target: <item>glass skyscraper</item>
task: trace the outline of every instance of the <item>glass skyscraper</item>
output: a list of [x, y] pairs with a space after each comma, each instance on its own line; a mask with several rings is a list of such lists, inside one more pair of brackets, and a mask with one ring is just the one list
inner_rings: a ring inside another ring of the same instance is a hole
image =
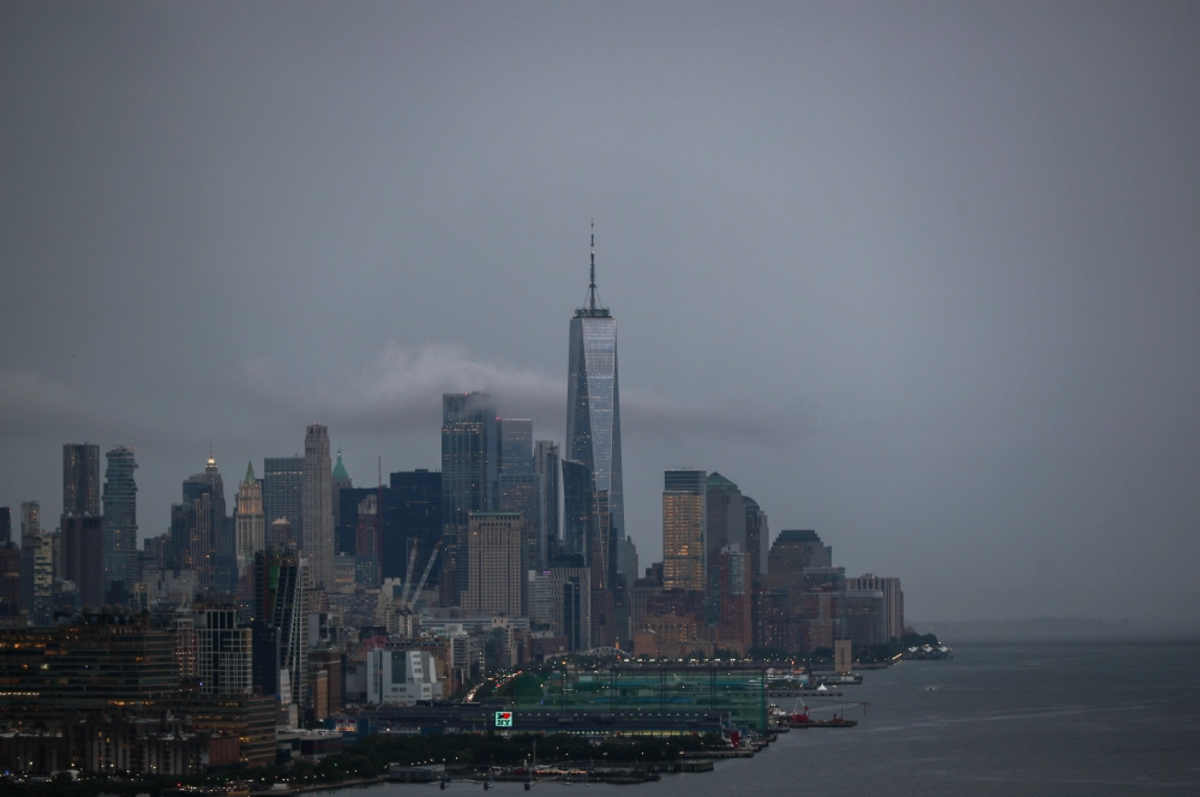
[[564, 459], [580, 463], [593, 472], [598, 540], [586, 547], [598, 554], [603, 560], [592, 567], [606, 577], [610, 570], [611, 540], [622, 538], [624, 530], [616, 322], [609, 310], [598, 304], [595, 279], [595, 253], [593, 232], [591, 254], [590, 281], [586, 306], [578, 309], [570, 323], [570, 333], [566, 452]]
[[104, 542], [103, 552], [104, 588], [107, 592], [112, 581], [121, 581], [127, 590], [138, 580], [138, 550], [136, 510], [135, 453], [131, 447], [119, 446], [106, 453], [107, 467], [103, 490]]
[[487, 394], [479, 392], [462, 394], [443, 394], [441, 500], [441, 519], [443, 531], [441, 602], [448, 606], [459, 605], [461, 594], [469, 588], [469, 516], [471, 512], [495, 510], [498, 502], [499, 447], [498, 420], [495, 405]]

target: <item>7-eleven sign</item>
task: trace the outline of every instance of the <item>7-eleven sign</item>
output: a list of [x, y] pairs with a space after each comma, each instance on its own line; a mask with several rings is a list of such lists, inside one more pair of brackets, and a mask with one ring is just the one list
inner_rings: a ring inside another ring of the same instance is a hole
[[509, 711], [497, 711], [495, 714], [495, 727], [513, 727], [513, 712]]

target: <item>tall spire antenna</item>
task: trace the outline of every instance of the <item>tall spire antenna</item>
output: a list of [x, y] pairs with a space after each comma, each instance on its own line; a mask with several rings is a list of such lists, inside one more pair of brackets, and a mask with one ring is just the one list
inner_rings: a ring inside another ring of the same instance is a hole
[[589, 303], [589, 310], [594, 312], [596, 309], [596, 293], [595, 268], [594, 217], [591, 221], [591, 243], [590, 266]]

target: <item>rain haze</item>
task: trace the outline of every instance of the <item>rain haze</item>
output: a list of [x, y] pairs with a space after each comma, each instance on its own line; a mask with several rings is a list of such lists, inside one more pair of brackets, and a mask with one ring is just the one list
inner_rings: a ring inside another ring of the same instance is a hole
[[910, 620], [1126, 617], [1142, 627], [1200, 628], [1200, 55], [1200, 5], [1192, 3], [317, 3], [75, 4], [6, 2], [0, 9], [0, 506], [38, 499], [51, 528], [60, 508], [62, 443], [136, 446], [140, 535], [162, 534], [183, 481], [214, 452], [229, 494], [251, 460], [302, 453], [305, 424], [326, 423], [356, 485], [375, 485], [376, 472], [440, 467], [440, 394], [485, 389], [506, 417], [533, 418], [536, 438], [564, 441], [569, 318], [587, 295], [590, 222], [595, 219], [598, 295], [618, 321], [627, 522], [643, 566], [660, 558], [663, 468], [718, 470], [763, 506], [773, 531], [815, 528], [848, 573], [900, 576]]

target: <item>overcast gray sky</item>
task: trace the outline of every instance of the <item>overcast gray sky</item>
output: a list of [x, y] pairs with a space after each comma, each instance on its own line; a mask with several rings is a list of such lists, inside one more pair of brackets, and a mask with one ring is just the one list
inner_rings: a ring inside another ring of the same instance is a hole
[[141, 534], [162, 533], [184, 477], [201, 469], [211, 445], [231, 490], [249, 460], [301, 452], [305, 423], [326, 422], [356, 484], [374, 484], [375, 472], [439, 466], [440, 393], [478, 388], [495, 394], [506, 417], [533, 417], [537, 438], [564, 439], [568, 320], [586, 295], [589, 219], [596, 219], [599, 294], [618, 319], [628, 524], [644, 564], [660, 558], [662, 469], [688, 466], [720, 471], [763, 505], [773, 529], [815, 528], [848, 571], [901, 576], [910, 620], [1077, 615], [1200, 628], [1200, 5], [1193, 3], [89, 3], [5, 2], [0, 15], [0, 506], [37, 498], [50, 519], [61, 507], [61, 444], [72, 441], [137, 447]]

